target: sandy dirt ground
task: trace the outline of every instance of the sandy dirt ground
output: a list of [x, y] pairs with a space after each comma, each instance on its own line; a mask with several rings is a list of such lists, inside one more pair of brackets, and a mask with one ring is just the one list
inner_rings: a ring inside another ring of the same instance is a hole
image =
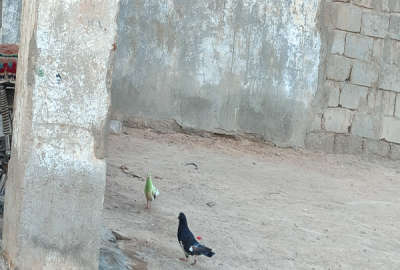
[[[278, 148], [245, 140], [236, 140], [220, 137], [207, 138], [182, 134], [161, 134], [148, 130], [127, 129], [125, 134], [110, 136], [108, 150], [108, 177], [104, 217], [106, 226], [132, 239], [128, 241], [119, 241], [119, 245], [133, 260], [133, 269], [241, 269], [400, 269], [400, 167], [398, 163], [350, 156], [330, 155]], [[202, 257], [194, 267], [177, 260], [183, 255], [176, 238], [178, 215], [182, 210], [187, 215], [190, 228], [195, 235], [203, 238], [202, 242], [215, 250], [216, 254], [212, 259]], [[144, 181], [131, 175], [145, 176], [149, 171], [152, 175], [155, 183], [161, 194], [153, 204], [151, 210], [145, 210]], [[128, 174], [120, 169], [121, 164], [127, 167]], [[184, 165], [192, 162], [198, 165], [198, 170], [192, 165]], [[208, 206], [209, 201], [215, 203], [213, 207]]]

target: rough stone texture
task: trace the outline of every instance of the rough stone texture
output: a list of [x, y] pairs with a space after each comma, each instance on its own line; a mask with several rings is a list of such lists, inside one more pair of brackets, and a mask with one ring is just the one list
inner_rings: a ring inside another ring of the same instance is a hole
[[400, 145], [396, 144], [391, 144], [390, 158], [394, 160], [400, 160]]
[[98, 270], [132, 270], [131, 264], [133, 263], [129, 259], [118, 247], [117, 240], [113, 232], [108, 229], [104, 229], [102, 236], [102, 243], [100, 251], [100, 255], [99, 266]]
[[389, 36], [394, 39], [399, 40], [400, 40], [400, 15], [394, 15], [390, 16], [389, 32]]
[[400, 2], [397, 0], [383, 0], [384, 5], [383, 6], [383, 10], [389, 12], [400, 12]]
[[362, 29], [361, 33], [365, 35], [370, 36], [382, 38], [384, 38], [388, 31], [389, 25], [389, 17], [387, 14], [372, 12], [364, 12], [362, 18]]
[[368, 140], [366, 140], [365, 146], [365, 150], [366, 154], [370, 154], [377, 155], [383, 157], [387, 157], [389, 154], [390, 148], [390, 144], [384, 141]]
[[14, 128], [12, 154], [6, 190], [5, 214], [3, 235], [6, 254], [15, 267], [22, 270], [29, 269], [98, 269], [103, 200], [106, 174], [106, 164], [104, 159], [103, 136], [107, 129], [106, 120], [110, 103], [109, 89], [111, 76], [112, 50], [116, 32], [116, 19], [118, 8], [118, 1], [103, 0], [89, 1], [76, 1], [31, 0], [23, 2], [21, 32], [21, 45], [18, 66], [17, 93], [15, 103]]
[[20, 22], [21, 18], [22, 0], [2, 0], [2, 11], [2, 16], [1, 33], [2, 43], [9, 43], [14, 44], [19, 43], [20, 37]]
[[384, 59], [384, 46], [385, 40], [383, 39], [374, 39], [374, 42], [372, 56], [372, 60], [382, 65], [384, 62], [383, 57]]
[[361, 26], [362, 9], [359, 8], [355, 6], [348, 4], [338, 4], [336, 7], [336, 16], [335, 25], [337, 29], [339, 29], [352, 32], [360, 32]]
[[181, 126], [217, 132], [258, 134], [280, 145], [304, 145], [304, 137], [312, 117], [307, 115], [311, 112], [311, 103], [317, 90], [321, 43], [317, 18], [320, 0], [278, 1], [236, 1], [232, 0], [220, 1], [155, 1], [122, 1], [119, 22], [119, 32], [116, 67], [113, 77], [112, 97], [113, 101], [113, 113], [120, 113], [126, 116], [141, 116], [160, 120], [175, 119]]
[[368, 88], [366, 87], [349, 84], [345, 84], [340, 96], [340, 103], [343, 107], [351, 109], [358, 109], [360, 104], [361, 103], [362, 103], [366, 104], [367, 102]]
[[[336, 136], [335, 151], [342, 153], [346, 152], [348, 141], [370, 139], [369, 151], [382, 156], [387, 154], [388, 143], [378, 143], [379, 140], [384, 139], [391, 143], [398, 142], [399, 138], [400, 104], [399, 100], [400, 92], [400, 16], [400, 0], [356, 0], [346, 1], [328, 0], [322, 13], [322, 29], [328, 34], [325, 67], [321, 72], [321, 81], [316, 97], [323, 96], [316, 103], [318, 107], [316, 114], [328, 109], [335, 110], [324, 114], [322, 121], [322, 130], [337, 133]], [[339, 113], [339, 107], [347, 108], [353, 111], [354, 118], [350, 123], [348, 130], [351, 134], [340, 135], [345, 129], [339, 125], [343, 120], [343, 114]], [[340, 101], [337, 105], [337, 92], [333, 85], [332, 80], [343, 84], [340, 88]], [[345, 43], [343, 53], [343, 38]], [[356, 148], [360, 149], [358, 143]]]
[[372, 8], [374, 7], [373, 2], [375, 0], [352, 0], [352, 3], [359, 6], [368, 8]]
[[328, 93], [329, 97], [328, 104], [329, 107], [337, 107], [339, 104], [340, 91], [340, 87], [339, 83], [332, 81], [327, 80], [325, 83], [325, 88]]
[[362, 154], [363, 150], [363, 144], [364, 140], [360, 137], [347, 135], [337, 134], [335, 138], [334, 152], [338, 154]]
[[327, 79], [338, 81], [344, 81], [349, 78], [350, 73], [352, 65], [351, 60], [342, 56], [333, 55], [329, 57], [328, 61], [326, 75], [327, 73]]
[[340, 54], [340, 55], [344, 53], [345, 43], [346, 36], [346, 32], [337, 30], [332, 30], [329, 35], [330, 40], [331, 44], [331, 48], [330, 53], [335, 54]]
[[[324, 112], [321, 124], [321, 129], [335, 134], [335, 142], [334, 149], [336, 153], [346, 153], [359, 154], [364, 151], [363, 141], [367, 139], [378, 141], [382, 138], [384, 116], [396, 116], [396, 91], [400, 91], [400, 83], [398, 78], [400, 61], [400, 42], [395, 40], [398, 33], [397, 14], [392, 13], [397, 7], [397, 3], [387, 0], [377, 1], [369, 0], [333, 1], [329, 0], [322, 15], [323, 20], [322, 29], [329, 30], [328, 35], [325, 66], [321, 71], [323, 80], [320, 84], [318, 95], [322, 95], [316, 115], [320, 112]], [[386, 151], [385, 144], [378, 144], [375, 152]], [[387, 132], [394, 133], [393, 127], [386, 126]], [[318, 125], [318, 117], [315, 118], [313, 128]], [[337, 100], [337, 93], [340, 93], [338, 105]]]
[[369, 37], [367, 37], [357, 34], [353, 34], [349, 33], [346, 37], [345, 52], [344, 51], [345, 56], [352, 58], [356, 58], [356, 59], [368, 61], [370, 58], [372, 53], [373, 45], [373, 39]]
[[385, 65], [380, 75], [379, 86], [382, 89], [386, 90], [390, 90], [398, 92], [400, 92], [400, 78], [399, 73], [400, 75], [400, 69], [398, 66], [392, 65]]
[[393, 65], [400, 65], [400, 41], [389, 39], [375, 39], [374, 42], [373, 55], [373, 59], [381, 66], [386, 65], [384, 64]]
[[395, 105], [396, 99], [396, 95], [394, 92], [384, 91], [383, 90], [382, 96], [383, 94], [383, 99], [382, 97], [383, 103], [383, 112], [385, 116], [394, 116]]
[[367, 138], [376, 139], [380, 139], [380, 137], [382, 130], [382, 119], [378, 116], [374, 114], [356, 113], [352, 125], [351, 132], [353, 135]]
[[328, 131], [339, 133], [347, 133], [352, 121], [352, 112], [348, 110], [339, 108], [330, 108], [325, 111], [323, 116], [325, 129]]
[[383, 91], [375, 90], [371, 91], [370, 91], [368, 95], [368, 102], [369, 112], [373, 113], [378, 114], [383, 111]]
[[330, 133], [311, 133], [306, 137], [305, 144], [306, 148], [317, 151], [322, 151], [328, 153], [333, 153], [334, 151], [334, 145], [335, 135]]
[[386, 39], [384, 40], [383, 57], [383, 62], [384, 64], [395, 65], [400, 65], [400, 41]]
[[381, 138], [386, 140], [390, 142], [400, 143], [400, 119], [397, 119], [393, 117], [384, 117], [383, 124], [383, 129]]
[[353, 67], [351, 75], [351, 83], [369, 87], [376, 85], [378, 81], [379, 70], [377, 66], [371, 63], [366, 63], [357, 61], [353, 63]]
[[320, 131], [322, 128], [322, 114], [316, 114], [312, 122], [311, 129], [309, 130], [314, 131]]
[[[136, 118], [148, 119], [146, 123], [163, 123], [163, 126], [201, 130], [231, 134], [240, 133], [251, 133], [282, 145], [302, 145], [306, 132], [305, 127], [314, 128], [320, 126], [314, 114], [319, 114], [326, 108], [339, 107], [337, 85], [332, 92], [321, 78], [317, 93], [316, 88], [319, 58], [326, 62], [319, 71], [320, 77], [339, 82], [349, 81], [353, 84], [371, 87], [367, 106], [359, 106], [355, 109], [360, 113], [373, 115], [374, 126], [381, 126], [380, 119], [392, 112], [392, 94], [384, 96], [381, 89], [400, 92], [399, 71], [400, 59], [399, 24], [400, 0], [351, 0], [324, 1], [232, 1], [204, 1], [197, 3], [191, 8], [187, 1], [166, 1], [139, 2], [123, 0], [123, 11], [119, 20], [120, 37], [117, 46], [118, 57], [116, 62], [119, 69], [114, 75], [113, 92], [113, 116], [122, 114], [120, 121]], [[322, 29], [322, 41], [316, 29]], [[356, 100], [348, 102], [355, 104], [359, 101], [356, 94]]]

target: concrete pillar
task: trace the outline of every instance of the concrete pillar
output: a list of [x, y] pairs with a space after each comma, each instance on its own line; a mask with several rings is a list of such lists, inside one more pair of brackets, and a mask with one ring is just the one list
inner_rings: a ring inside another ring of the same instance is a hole
[[2, 43], [16, 44], [19, 43], [20, 37], [20, 26], [21, 14], [22, 0], [2, 0], [2, 12], [1, 39]]
[[110, 95], [109, 91], [113, 50], [116, 32], [116, 19], [118, 7], [118, 0], [24, 0], [22, 7], [21, 44], [18, 65], [12, 155], [7, 183], [3, 237], [6, 256], [15, 269], [98, 269], [98, 261], [106, 171], [103, 146], [104, 133], [110, 102]]

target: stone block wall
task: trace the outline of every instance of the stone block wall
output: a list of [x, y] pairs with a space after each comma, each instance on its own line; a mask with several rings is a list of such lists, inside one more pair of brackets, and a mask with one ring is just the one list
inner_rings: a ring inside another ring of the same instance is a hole
[[[151, 5], [140, 8], [132, 1], [122, 1], [119, 22], [119, 36], [117, 44], [116, 71], [113, 78], [112, 96], [113, 118], [120, 120], [142, 118], [152, 120], [173, 120], [186, 127], [193, 129], [232, 134], [252, 134], [282, 146], [297, 146], [337, 153], [369, 153], [399, 159], [400, 152], [400, 0], [334, 0], [268, 1], [258, 0], [254, 1], [227, 1], [225, 6], [210, 0], [196, 2], [196, 9], [184, 2], [174, 2], [167, 5], [162, 1], [153, 1]], [[3, 4], [3, 42], [18, 42], [19, 34], [20, 0], [0, 0]], [[187, 22], [182, 22], [181, 14], [190, 14]], [[148, 16], [155, 19], [148, 24]]]
[[325, 68], [325, 75], [320, 85], [325, 106], [315, 114], [315, 118], [306, 139], [306, 144], [308, 148], [330, 152], [359, 154], [366, 153], [400, 160], [400, 147], [400, 0], [339, 0], [327, 2], [325, 7], [324, 22], [327, 29], [327, 45]]

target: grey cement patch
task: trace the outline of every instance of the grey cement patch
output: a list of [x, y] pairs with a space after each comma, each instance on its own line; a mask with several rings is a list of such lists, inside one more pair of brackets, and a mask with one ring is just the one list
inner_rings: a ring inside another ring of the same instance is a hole
[[[159, 120], [174, 119], [182, 126], [210, 131], [225, 131], [229, 133], [255, 133], [281, 145], [303, 145], [310, 107], [313, 97], [317, 90], [319, 60], [321, 43], [317, 25], [317, 14], [320, 0], [304, 1], [229, 1], [121, 1], [121, 11], [119, 19], [119, 29], [118, 46], [112, 88], [112, 104], [114, 114], [122, 115], [126, 118], [133, 117], [144, 117]], [[307, 118], [299, 122], [299, 116]]]

